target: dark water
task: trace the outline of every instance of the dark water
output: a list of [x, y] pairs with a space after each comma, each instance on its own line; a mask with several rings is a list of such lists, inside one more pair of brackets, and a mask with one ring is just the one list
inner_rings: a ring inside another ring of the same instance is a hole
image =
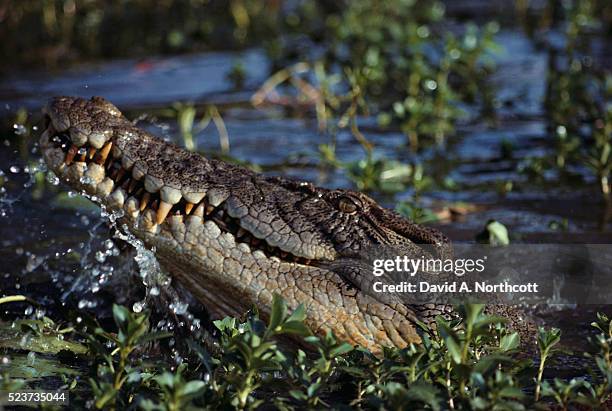
[[[374, 127], [372, 121], [364, 119], [364, 133], [376, 146], [378, 155], [401, 160], [420, 161], [431, 175], [448, 175], [459, 189], [436, 189], [422, 194], [421, 203], [446, 217], [444, 210], [458, 202], [470, 204], [464, 216], [443, 219], [436, 225], [454, 241], [471, 241], [491, 218], [506, 224], [515, 241], [610, 243], [612, 239], [610, 223], [601, 224], [604, 208], [595, 184], [561, 182], [552, 171], [537, 181], [516, 169], [529, 158], [549, 155], [553, 150], [542, 107], [545, 88], [547, 56], [534, 48], [531, 42], [519, 32], [502, 32], [498, 38], [505, 51], [498, 56], [498, 70], [494, 77], [498, 105], [496, 123], [492, 126], [475, 116], [465, 121], [443, 149], [426, 149], [416, 157], [408, 149], [405, 137], [397, 132], [382, 132]], [[216, 104], [220, 109], [230, 137], [231, 155], [239, 160], [261, 165], [265, 172], [309, 180], [330, 187], [353, 187], [344, 172], [324, 170], [316, 166], [319, 145], [329, 142], [329, 137], [319, 132], [313, 118], [292, 116], [280, 107], [253, 109], [248, 99], [267, 76], [269, 64], [262, 52], [254, 50], [242, 53], [199, 54], [139, 61], [125, 60], [75, 68], [61, 73], [33, 72], [15, 74], [0, 80], [0, 117], [11, 118], [18, 108], [24, 107], [34, 115], [50, 96], [61, 94], [85, 96], [102, 95], [133, 115], [152, 112], [177, 100]], [[111, 301], [132, 303], [142, 298], [137, 265], [125, 251], [108, 241], [110, 233], [99, 211], [67, 192], [67, 188], [32, 182], [32, 169], [40, 160], [34, 144], [28, 144], [17, 123], [14, 135], [0, 136], [0, 162], [4, 183], [0, 196], [0, 280], [2, 294], [24, 294], [30, 296], [47, 315], [60, 319], [66, 312], [82, 310], [101, 315], [108, 314]], [[569, 306], [543, 310], [541, 317], [549, 324], [563, 326], [565, 344], [578, 348], [583, 346], [596, 310], [612, 313], [610, 307], [579, 307]], [[363, 150], [347, 131], [337, 135], [338, 157], [345, 162], [363, 158]], [[196, 135], [198, 148], [207, 152], [219, 151], [219, 139], [213, 126]], [[245, 86], [237, 91], [226, 77], [237, 61], [247, 68]], [[177, 126], [174, 122], [154, 122], [150, 129], [168, 137], [178, 135]], [[412, 200], [414, 192], [409, 188], [393, 198], [373, 194], [391, 208], [399, 200]], [[7, 306], [2, 308], [6, 318], [29, 314]], [[499, 183], [512, 182], [514, 188], [509, 194], [499, 194]], [[504, 144], [513, 146], [512, 157], [502, 155]], [[564, 220], [568, 222], [563, 229], [550, 228]], [[126, 293], [132, 285], [135, 291]]]

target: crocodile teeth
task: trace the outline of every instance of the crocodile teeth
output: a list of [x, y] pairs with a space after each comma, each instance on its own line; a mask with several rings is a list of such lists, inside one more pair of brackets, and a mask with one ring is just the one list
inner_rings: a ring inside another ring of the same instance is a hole
[[236, 238], [240, 238], [247, 233], [247, 231], [240, 227], [240, 229], [239, 227], [236, 234]]
[[139, 210], [139, 204], [138, 199], [137, 199], [133, 197], [129, 197], [127, 201], [125, 206], [125, 210], [132, 219], [135, 220], [138, 216], [140, 211]]
[[208, 203], [205, 207], [206, 214], [207, 216], [211, 214], [214, 211], [215, 207], [209, 204]]
[[120, 167], [115, 178], [115, 179], [118, 183], [124, 177], [126, 173], [125, 169], [121, 168]]
[[91, 147], [89, 150], [88, 154], [88, 158], [90, 159], [94, 159], [93, 158], [97, 150], [95, 149], [97, 148]]
[[163, 201], [170, 204], [171, 205], [177, 204], [181, 199], [181, 191], [171, 187], [165, 186], [161, 188], [160, 192], [160, 196], [162, 200]]
[[138, 183], [138, 180], [134, 179], [132, 179], [128, 187], [128, 192], [131, 193], [133, 192]]
[[155, 213], [154, 211], [149, 209], [144, 212], [141, 216], [140, 220], [142, 224], [143, 229], [147, 231], [155, 234], [157, 232], [157, 228], [158, 226], [155, 222]]
[[110, 152], [113, 145], [112, 142], [109, 142], [105, 144], [99, 152], [99, 159], [101, 163], [107, 162], [106, 161], [107, 157]]
[[188, 202], [187, 202], [185, 206], [185, 211], [186, 215], [188, 215], [190, 214], [192, 210], [195, 205], [195, 204]]
[[204, 210], [205, 208], [204, 204], [199, 204], [195, 211], [193, 215], [198, 217], [203, 218], [204, 214]]
[[65, 160], [66, 165], [69, 166], [71, 165], [74, 159], [74, 158], [78, 152], [78, 147], [74, 145], [72, 145], [69, 149], [66, 155]]
[[150, 193], [146, 191], [144, 193], [140, 203], [140, 211], [142, 211], [147, 207], [148, 203], [150, 200]]
[[173, 205], [168, 203], [164, 201], [160, 201], [157, 212], [156, 217], [156, 221], [158, 225], [162, 223], [165, 220]]

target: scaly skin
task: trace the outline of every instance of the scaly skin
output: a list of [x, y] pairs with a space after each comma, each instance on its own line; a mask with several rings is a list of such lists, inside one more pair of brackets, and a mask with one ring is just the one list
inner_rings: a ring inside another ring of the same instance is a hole
[[241, 167], [205, 158], [177, 147], [133, 126], [109, 101], [96, 97], [89, 100], [70, 97], [57, 97], [44, 108], [48, 127], [39, 139], [43, 155], [49, 167], [68, 185], [88, 193], [94, 201], [122, 215], [120, 224], [153, 249], [161, 265], [203, 302], [214, 318], [228, 315], [239, 316], [256, 304], [265, 318], [269, 316], [273, 294], [280, 294], [292, 310], [303, 303], [307, 312], [307, 325], [318, 334], [330, 329], [340, 338], [379, 353], [382, 346], [404, 347], [422, 341], [414, 321], [430, 319], [448, 308], [443, 306], [410, 306], [394, 301], [381, 302], [364, 292], [363, 287], [371, 273], [333, 270], [372, 245], [400, 245], [418, 253], [418, 244], [432, 244], [441, 255], [448, 255], [450, 248], [445, 237], [437, 231], [417, 225], [382, 207], [366, 195], [351, 191], [318, 188], [309, 183], [265, 177]]

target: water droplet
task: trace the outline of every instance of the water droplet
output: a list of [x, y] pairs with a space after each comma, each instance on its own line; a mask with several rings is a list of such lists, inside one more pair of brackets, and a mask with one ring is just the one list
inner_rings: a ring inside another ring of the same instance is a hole
[[183, 302], [178, 301], [174, 301], [176, 302], [171, 303], [169, 307], [176, 315], [181, 315], [186, 313], [188, 308], [188, 304]]
[[27, 129], [24, 125], [20, 124], [15, 124], [13, 125], [14, 133], [17, 135], [26, 135], [27, 133]]
[[107, 255], [105, 252], [101, 251], [97, 251], [95, 255], [96, 260], [101, 263], [105, 262], [106, 260]]
[[58, 177], [54, 174], [52, 172], [48, 172], [46, 178], [47, 182], [55, 186], [59, 185], [60, 181]]
[[15, 165], [11, 165], [9, 170], [13, 173], [16, 174], [14, 173], [18, 173], [22, 170], [19, 169], [21, 168]]
[[145, 305], [143, 302], [135, 302], [132, 308], [135, 313], [141, 313]]

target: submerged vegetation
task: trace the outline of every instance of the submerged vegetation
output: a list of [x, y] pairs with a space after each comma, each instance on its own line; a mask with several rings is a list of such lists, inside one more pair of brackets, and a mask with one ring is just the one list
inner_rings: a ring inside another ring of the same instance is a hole
[[[483, 305], [469, 304], [458, 307], [459, 319], [450, 322], [438, 317], [436, 333], [424, 334], [422, 345], [412, 345], [404, 349], [385, 349], [380, 356], [339, 341], [333, 335], [313, 336], [304, 323], [305, 313], [302, 307], [290, 314], [281, 298], [275, 297], [271, 317], [264, 322], [254, 310], [242, 322], [232, 317], [215, 322], [218, 345], [213, 352], [206, 350], [204, 341], [193, 338], [182, 341], [171, 334], [150, 331], [148, 312], [134, 313], [121, 306], [113, 306], [114, 328], [108, 331], [90, 320], [66, 332], [67, 338], [80, 340], [69, 344], [88, 346], [87, 353], [66, 348], [93, 365], [77, 377], [65, 375], [63, 388], [89, 398], [88, 406], [107, 409], [179, 410], [190, 409], [256, 409], [263, 405], [281, 410], [320, 408], [344, 409], [348, 406], [363, 409], [491, 410], [564, 409], [577, 405], [596, 410], [610, 404], [612, 393], [612, 320], [601, 313], [592, 325], [597, 332], [589, 340], [592, 348], [583, 355], [590, 368], [589, 374], [567, 380], [547, 377], [546, 370], [559, 354], [561, 334], [558, 329], [539, 329], [536, 341], [521, 341], [518, 334], [506, 328], [503, 319], [485, 314]], [[8, 363], [0, 381], [0, 387], [26, 387], [24, 380], [8, 376], [19, 369], [19, 365]], [[179, 365], [168, 366], [169, 347], [175, 347], [182, 357]], [[42, 338], [42, 330], [27, 329], [31, 339]], [[530, 360], [523, 352], [525, 347], [534, 352], [537, 361]], [[288, 337], [300, 342], [302, 349], [286, 343]], [[42, 323], [45, 329], [54, 327], [50, 319]], [[150, 351], [159, 352], [155, 357], [143, 354]]]

